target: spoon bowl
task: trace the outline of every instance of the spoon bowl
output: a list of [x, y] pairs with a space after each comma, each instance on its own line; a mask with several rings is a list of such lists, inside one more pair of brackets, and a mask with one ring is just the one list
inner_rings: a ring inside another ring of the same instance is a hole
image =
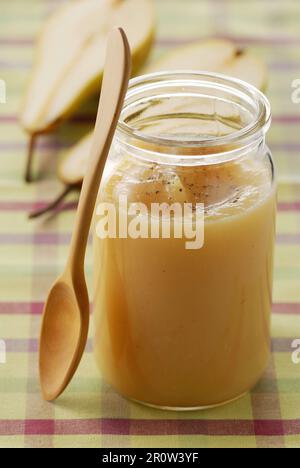
[[89, 321], [89, 301], [86, 286], [79, 289], [81, 290], [79, 301], [76, 295], [76, 289], [70, 277], [61, 277], [56, 282], [50, 291], [45, 307], [41, 331], [40, 350], [40, 355], [44, 358], [40, 360], [40, 377], [43, 396], [45, 400], [52, 400], [62, 393], [70, 381], [78, 365], [84, 349], [87, 338]]

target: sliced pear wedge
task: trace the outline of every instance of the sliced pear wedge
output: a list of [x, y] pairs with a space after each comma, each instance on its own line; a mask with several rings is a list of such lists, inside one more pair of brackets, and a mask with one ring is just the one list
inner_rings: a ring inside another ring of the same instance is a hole
[[[131, 46], [133, 67], [134, 74], [144, 62], [149, 54], [154, 39], [155, 19], [153, 0], [75, 0], [59, 8], [45, 24], [38, 41], [36, 57], [30, 82], [24, 101], [21, 114], [21, 123], [24, 129], [31, 135], [36, 135], [50, 131], [64, 119], [71, 115], [85, 99], [99, 90], [99, 82], [102, 78], [105, 56], [107, 34], [113, 26], [123, 27], [127, 34]], [[26, 179], [30, 179], [32, 152], [34, 148], [34, 138], [32, 138], [28, 166], [26, 172]]]
[[263, 61], [251, 52], [237, 49], [235, 45], [229, 41], [214, 39], [205, 40], [181, 47], [166, 54], [143, 69], [143, 73], [149, 73], [170, 70], [183, 70], [216, 72], [241, 79], [248, 82], [262, 91], [266, 88], [268, 75], [267, 68]]
[[84, 99], [93, 92], [98, 90], [99, 82], [103, 72], [107, 35], [108, 31], [115, 25], [123, 27], [128, 36], [132, 51], [134, 68], [137, 69], [143, 62], [148, 54], [154, 33], [154, 12], [151, 0], [76, 0], [62, 7], [47, 21], [38, 43], [36, 60], [30, 85], [25, 100], [21, 117], [21, 122], [26, 130], [30, 133], [38, 133], [46, 131], [71, 112]]
[[58, 177], [65, 185], [70, 186], [79, 186], [81, 185], [86, 171], [87, 163], [91, 148], [93, 132], [90, 132], [75, 145], [71, 150], [67, 151], [66, 155], [62, 159], [58, 167]]
[[92, 144], [93, 131], [91, 131], [69, 150], [67, 150], [65, 155], [61, 160], [58, 166], [58, 177], [63, 184], [63, 189], [48, 205], [29, 214], [29, 219], [34, 219], [52, 211], [60, 205], [63, 200], [67, 197], [67, 195], [73, 191], [80, 191], [84, 177]]
[[241, 79], [253, 85], [257, 88], [263, 91], [267, 88], [268, 76], [268, 72], [267, 67], [263, 61], [252, 53], [246, 50], [238, 53], [234, 60], [230, 63], [221, 68], [220, 72], [226, 75]]
[[237, 51], [235, 45], [231, 42], [227, 40], [217, 39], [209, 39], [179, 47], [166, 53], [160, 58], [146, 66], [142, 71], [144, 74], [161, 71], [180, 70], [198, 70], [216, 72], [230, 63], [235, 58]]

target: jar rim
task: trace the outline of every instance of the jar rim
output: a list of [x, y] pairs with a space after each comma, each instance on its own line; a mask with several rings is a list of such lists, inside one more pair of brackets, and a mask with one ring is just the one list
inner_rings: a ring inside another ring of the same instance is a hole
[[[269, 101], [265, 95], [254, 86], [244, 81], [218, 73], [184, 70], [158, 72], [144, 75], [131, 79], [129, 85], [122, 113], [118, 124], [117, 131], [118, 135], [139, 141], [154, 144], [163, 147], [165, 146], [179, 148], [188, 147], [192, 148], [213, 147], [232, 145], [237, 143], [244, 148], [260, 140], [264, 137], [270, 126], [271, 120], [271, 107]], [[255, 103], [257, 111], [250, 123], [228, 135], [208, 138], [203, 138], [181, 141], [166, 137], [149, 135], [132, 127], [123, 120], [124, 116], [124, 110], [129, 102], [143, 90], [153, 90], [164, 82], [172, 84], [187, 83], [197, 85], [201, 85], [227, 92], [233, 91], [242, 98], [243, 97], [249, 101]], [[189, 159], [202, 157], [200, 156], [188, 156]]]

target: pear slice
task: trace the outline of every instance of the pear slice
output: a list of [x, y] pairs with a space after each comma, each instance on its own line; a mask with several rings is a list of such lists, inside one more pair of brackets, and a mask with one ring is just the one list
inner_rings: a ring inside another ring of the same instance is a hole
[[252, 53], [253, 52], [245, 51], [240, 51], [232, 62], [227, 64], [220, 69], [220, 72], [226, 75], [241, 79], [251, 84], [262, 91], [263, 91], [267, 88], [268, 76], [268, 71], [266, 66], [264, 62], [259, 58]]
[[236, 48], [233, 43], [227, 40], [217, 39], [209, 39], [179, 47], [166, 53], [160, 58], [143, 68], [143, 74], [161, 71], [180, 70], [198, 70], [216, 72], [231, 62], [234, 58], [236, 54]]
[[144, 68], [143, 72], [148, 73], [170, 70], [180, 70], [203, 71], [216, 72], [241, 79], [248, 82], [261, 90], [265, 89], [267, 82], [267, 69], [265, 63], [251, 52], [247, 51], [239, 51], [234, 44], [229, 41], [216, 39], [205, 40], [181, 47], [167, 53], [160, 58]]
[[69, 150], [68, 150], [58, 166], [58, 176], [64, 185], [63, 189], [48, 205], [29, 214], [29, 219], [35, 219], [57, 208], [70, 192], [78, 190], [80, 191], [84, 177], [92, 144], [93, 131], [91, 131]]
[[84, 177], [91, 148], [93, 132], [89, 132], [86, 136], [81, 139], [71, 150], [67, 151], [66, 155], [62, 159], [58, 167], [58, 176], [61, 181], [67, 186], [80, 186], [82, 183]]
[[26, 97], [20, 122], [29, 133], [40, 133], [46, 131], [73, 111], [82, 100], [92, 93], [98, 91], [104, 65], [107, 35], [108, 31], [115, 25], [123, 27], [128, 36], [132, 51], [134, 69], [141, 65], [148, 54], [154, 34], [154, 12], [151, 0], [77, 0], [62, 7], [48, 20], [40, 37], [37, 49], [37, 57], [32, 78]]
[[[107, 35], [110, 29], [114, 26], [123, 27], [127, 34], [131, 46], [133, 67], [134, 74], [144, 62], [149, 54], [154, 39], [155, 19], [153, 0], [75, 0], [58, 8], [46, 23], [38, 40], [36, 57], [31, 79], [24, 101], [21, 114], [21, 124], [26, 131], [33, 136], [50, 131], [64, 119], [71, 115], [87, 97], [99, 91], [104, 66]], [[34, 146], [34, 138], [31, 139], [26, 179], [30, 179], [30, 168]]]

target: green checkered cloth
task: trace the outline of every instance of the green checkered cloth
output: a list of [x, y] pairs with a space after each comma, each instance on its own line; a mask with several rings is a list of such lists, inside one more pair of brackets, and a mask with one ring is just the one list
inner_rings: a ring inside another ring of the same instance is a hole
[[[63, 1], [56, 0], [12, 0], [1, 2], [0, 29], [0, 76], [7, 84], [7, 104], [0, 104], [0, 337], [0, 347], [6, 345], [7, 363], [0, 365], [0, 447], [259, 447], [300, 447], [300, 366], [292, 363], [292, 341], [300, 336], [300, 106], [293, 104], [291, 98], [293, 80], [300, 77], [299, 33], [300, 3], [292, 0], [282, 1], [254, 0], [250, 2], [235, 0], [156, 0], [158, 19], [158, 35], [154, 56], [179, 44], [210, 36], [230, 38], [241, 47], [249, 47], [267, 62], [270, 72], [270, 83], [268, 94], [272, 104], [274, 118], [269, 140], [277, 167], [279, 187], [279, 205], [272, 332], [272, 355], [269, 367], [260, 383], [252, 392], [233, 404], [209, 411], [187, 413], [174, 413], [152, 410], [126, 401], [102, 381], [97, 372], [89, 344], [77, 375], [66, 393], [54, 405], [42, 401], [39, 391], [37, 364], [37, 343], [42, 307], [48, 288], [62, 267], [66, 257], [77, 194], [71, 194], [62, 214], [31, 222], [26, 219], [28, 211], [46, 204], [61, 188], [54, 174], [59, 155], [91, 128], [91, 123], [82, 119], [70, 121], [53, 134], [40, 139], [35, 169], [39, 174], [38, 182], [25, 186], [22, 179], [27, 138], [18, 124], [20, 101], [31, 68], [34, 39], [45, 17]], [[92, 255], [88, 250], [87, 268], [90, 284]]]

